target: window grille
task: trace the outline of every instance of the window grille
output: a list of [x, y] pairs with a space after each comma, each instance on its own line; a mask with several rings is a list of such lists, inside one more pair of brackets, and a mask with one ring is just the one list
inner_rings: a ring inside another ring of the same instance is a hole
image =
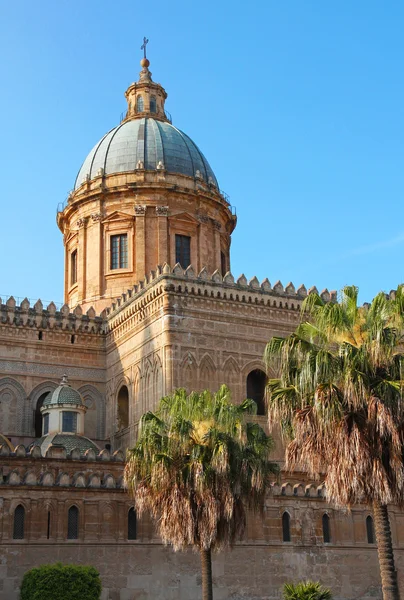
[[322, 518], [323, 539], [324, 543], [329, 543], [331, 542], [330, 523], [330, 519], [328, 514], [324, 514]]
[[75, 506], [71, 506], [68, 512], [68, 522], [67, 539], [78, 539], [79, 517], [79, 509]]
[[68, 432], [75, 433], [77, 430], [77, 413], [72, 411], [63, 411], [62, 414], [62, 432]]
[[157, 105], [156, 98], [155, 96], [151, 96], [150, 101], [150, 112], [152, 113], [156, 113], [157, 111]]
[[25, 510], [22, 505], [18, 505], [14, 512], [13, 535], [13, 539], [24, 539], [25, 519]]
[[127, 234], [120, 234], [111, 236], [111, 269], [119, 269], [128, 267], [128, 253]]
[[289, 542], [291, 541], [290, 528], [290, 517], [289, 513], [285, 512], [284, 512], [282, 516], [282, 523], [283, 541], [285, 542]]
[[43, 435], [47, 435], [49, 431], [49, 413], [46, 413], [43, 417]]
[[176, 251], [176, 263], [179, 263], [184, 270], [191, 264], [190, 253], [190, 245], [191, 239], [189, 236], [179, 235], [175, 235]]
[[71, 285], [73, 285], [78, 282], [77, 281], [77, 250], [74, 250], [71, 254]]
[[128, 515], [128, 540], [135, 540], [137, 537], [137, 525], [136, 512], [134, 508], [133, 507], [129, 510]]
[[143, 112], [144, 108], [144, 103], [142, 95], [137, 97], [136, 110], [138, 112]]
[[370, 544], [374, 544], [375, 542], [375, 536], [373, 520], [371, 516], [368, 516], [366, 519], [367, 542]]

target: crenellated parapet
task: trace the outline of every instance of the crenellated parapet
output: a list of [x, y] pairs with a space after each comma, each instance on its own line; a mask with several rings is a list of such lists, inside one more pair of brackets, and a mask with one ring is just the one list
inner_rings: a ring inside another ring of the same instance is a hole
[[[137, 322], [151, 316], [163, 306], [161, 298], [164, 292], [170, 292], [190, 297], [207, 298], [249, 305], [257, 305], [289, 312], [295, 312], [300, 311], [302, 302], [307, 295], [313, 293], [319, 293], [316, 287], [306, 288], [303, 284], [297, 288], [290, 282], [285, 286], [278, 280], [272, 285], [266, 277], [261, 283], [255, 275], [248, 280], [243, 273], [237, 279], [228, 271], [223, 277], [217, 269], [211, 275], [204, 266], [198, 274], [191, 264], [185, 271], [178, 263], [172, 268], [167, 263], [162, 266], [157, 266], [156, 270], [150, 272], [146, 278], [127, 290], [119, 297], [104, 311], [107, 321], [106, 328], [109, 332], [122, 324], [130, 317], [134, 317]], [[336, 302], [338, 293], [324, 289], [319, 295], [326, 302]]]
[[53, 301], [45, 308], [40, 298], [32, 307], [27, 297], [18, 305], [12, 295], [3, 303], [0, 297], [0, 324], [42, 330], [54, 330], [95, 334], [103, 333], [103, 315], [96, 315], [95, 310], [91, 307], [84, 313], [81, 307], [77, 306], [72, 312], [65, 303], [59, 311]]
[[39, 488], [63, 487], [116, 490], [123, 489], [123, 471], [124, 455], [122, 451], [117, 451], [112, 454], [105, 449], [97, 453], [92, 449], [88, 449], [83, 455], [78, 447], [67, 452], [65, 448], [54, 446], [50, 446], [43, 457], [39, 446], [33, 446], [28, 452], [23, 445], [18, 445], [12, 453], [7, 445], [0, 445], [0, 490], [8, 486], [35, 486]]

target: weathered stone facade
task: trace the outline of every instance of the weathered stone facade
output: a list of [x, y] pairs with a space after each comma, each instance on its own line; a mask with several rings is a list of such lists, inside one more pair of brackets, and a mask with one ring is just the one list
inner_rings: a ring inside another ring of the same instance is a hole
[[[32, 566], [57, 560], [93, 564], [101, 571], [105, 600], [182, 599], [198, 598], [200, 585], [199, 558], [191, 553], [177, 554], [162, 546], [149, 521], [138, 522], [135, 539], [128, 539], [128, 517], [131, 501], [122, 487], [124, 450], [135, 442], [139, 420], [144, 412], [155, 407], [160, 397], [181, 386], [193, 391], [228, 384], [237, 403], [248, 395], [251, 375], [263, 373], [262, 357], [265, 345], [272, 335], [288, 335], [296, 326], [307, 288], [239, 277], [236, 281], [230, 271], [230, 241], [236, 218], [200, 151], [178, 130], [170, 129], [164, 106], [166, 90], [152, 82], [146, 61], [139, 81], [127, 89], [128, 110], [123, 125], [153, 116], [152, 130], [166, 136], [178, 137], [189, 156], [178, 161], [180, 173], [170, 166], [169, 155], [159, 161], [157, 147], [154, 167], [150, 168], [150, 150], [127, 171], [119, 170], [124, 158], [108, 171], [107, 153], [102, 168], [96, 154], [110, 138], [104, 136], [89, 162], [84, 163], [76, 188], [58, 214], [58, 224], [65, 236], [65, 304], [59, 311], [53, 303], [46, 307], [39, 301], [32, 307], [26, 299], [18, 307], [13, 297], [0, 304], [0, 432], [10, 439], [14, 452], [5, 443], [0, 448], [0, 600], [16, 600], [22, 574]], [[318, 579], [332, 588], [337, 599], [381, 597], [377, 551], [369, 529], [368, 507], [355, 507], [349, 515], [333, 509], [324, 500], [321, 482], [309, 482], [304, 474], [295, 473], [274, 484], [267, 500], [263, 519], [249, 519], [247, 537], [232, 552], [214, 557], [215, 598], [225, 600], [279, 598], [281, 585], [287, 580]], [[44, 456], [30, 445], [41, 433], [41, 405], [47, 392], [53, 392], [66, 372], [73, 387], [81, 393], [87, 408], [83, 433], [102, 449], [98, 457], [89, 450], [85, 457], [51, 446]], [[400, 583], [404, 591], [404, 522], [401, 510], [389, 508]], [[177, 235], [189, 239], [189, 264], [185, 269], [177, 262]], [[111, 237], [125, 236], [125, 261], [113, 263]], [[78, 510], [78, 538], [67, 539], [68, 510], [74, 505]], [[18, 505], [25, 510], [24, 537], [13, 536]], [[278, 438], [274, 457], [282, 464], [283, 448]], [[256, 418], [265, 426], [264, 404]], [[117, 149], [125, 154], [129, 142], [125, 141]], [[321, 294], [326, 301], [332, 298], [327, 289]], [[146, 125], [142, 130], [139, 139], [144, 144]]]

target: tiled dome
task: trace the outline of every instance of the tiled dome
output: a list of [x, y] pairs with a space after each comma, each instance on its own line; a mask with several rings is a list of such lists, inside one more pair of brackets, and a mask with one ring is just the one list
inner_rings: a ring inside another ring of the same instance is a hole
[[53, 392], [48, 394], [43, 403], [43, 407], [69, 404], [77, 406], [84, 406], [83, 400], [79, 392], [70, 386], [67, 382], [67, 378], [68, 377], [64, 376], [62, 382]]
[[55, 434], [50, 434], [35, 440], [34, 445], [40, 446], [43, 457], [50, 446], [51, 445], [61, 446], [66, 449], [68, 455], [73, 449], [78, 448], [82, 456], [86, 450], [90, 449], [94, 450], [97, 455], [100, 451], [100, 448], [87, 437], [75, 434], [70, 434], [59, 433]]
[[192, 177], [201, 176], [205, 181], [219, 187], [216, 178], [207, 160], [193, 141], [184, 133], [168, 122], [155, 119], [151, 117], [145, 117], [125, 121], [107, 133], [94, 147], [85, 160], [77, 176], [75, 184], [75, 190], [85, 181], [87, 176], [92, 180], [102, 167], [105, 175], [130, 171], [142, 168], [149, 170], [164, 169], [169, 173], [176, 173]]

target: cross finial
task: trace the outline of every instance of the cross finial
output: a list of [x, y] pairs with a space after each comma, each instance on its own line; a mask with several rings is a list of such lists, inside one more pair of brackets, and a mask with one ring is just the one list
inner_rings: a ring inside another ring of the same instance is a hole
[[144, 58], [146, 58], [146, 47], [149, 42], [149, 41], [145, 36], [143, 39], [143, 43], [141, 47], [141, 48], [144, 52]]

